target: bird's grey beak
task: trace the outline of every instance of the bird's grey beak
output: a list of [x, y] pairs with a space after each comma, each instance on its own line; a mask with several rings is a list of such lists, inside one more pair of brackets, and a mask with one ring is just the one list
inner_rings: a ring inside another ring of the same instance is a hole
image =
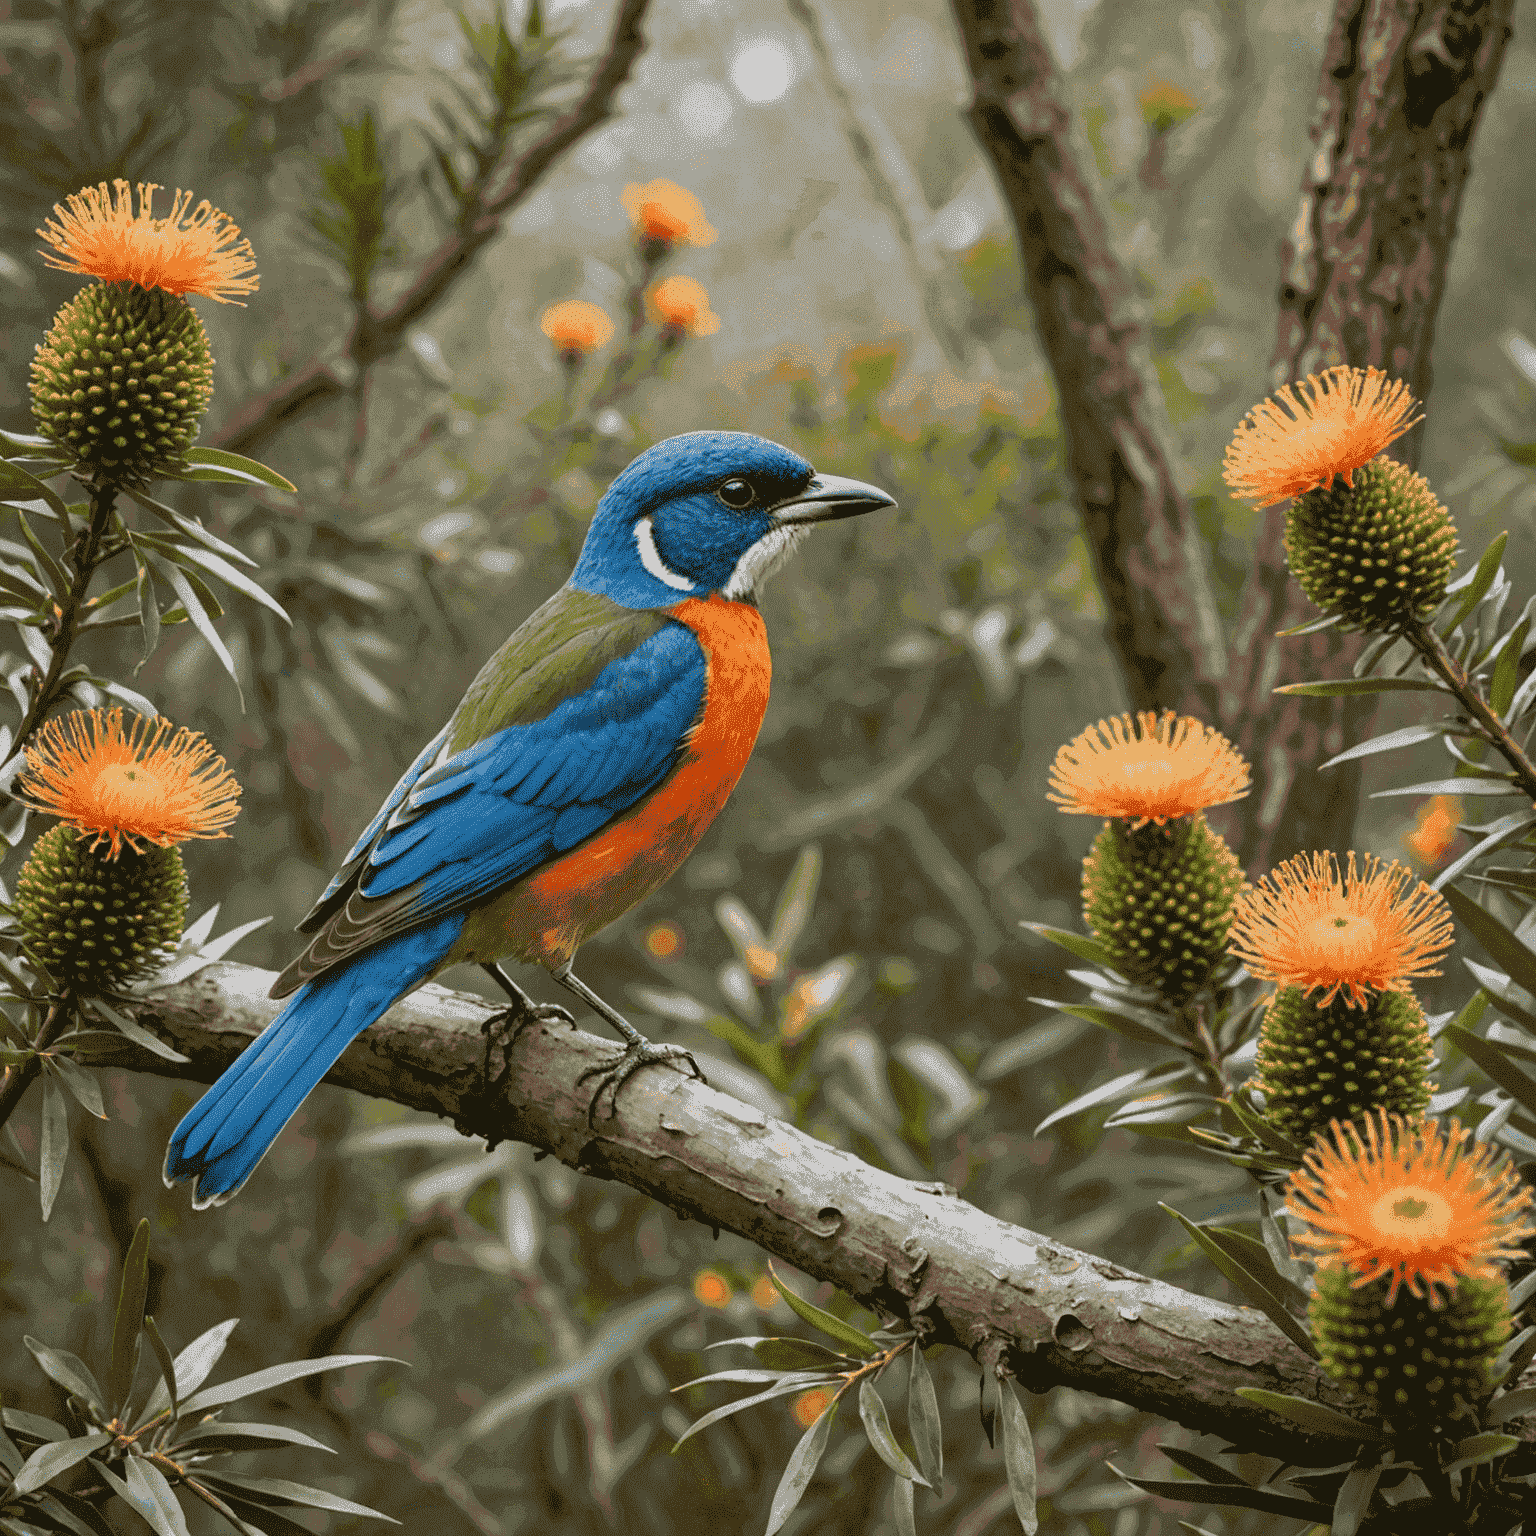
[[896, 505], [895, 499], [877, 487], [848, 478], [827, 474], [816, 474], [802, 493], [772, 508], [772, 516], [779, 525], [804, 525], [848, 517]]

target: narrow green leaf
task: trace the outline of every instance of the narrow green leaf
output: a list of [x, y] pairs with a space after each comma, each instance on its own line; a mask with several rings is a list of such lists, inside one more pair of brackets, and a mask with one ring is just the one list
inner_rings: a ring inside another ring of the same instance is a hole
[[185, 461], [196, 468], [213, 468], [249, 478], [268, 487], [297, 495], [297, 487], [278, 472], [257, 461], [220, 449], [194, 446], [186, 450]]
[[1536, 956], [1502, 920], [1454, 885], [1448, 885], [1441, 891], [1456, 918], [1509, 977], [1527, 991], [1536, 994]]
[[1092, 1023], [1140, 1043], [1163, 1047], [1176, 1043], [1170, 1035], [1146, 1025], [1116, 1010], [1087, 1004], [1070, 1003], [1041, 997], [1030, 997], [1028, 1001], [1051, 1007], [1066, 1015]]
[[186, 1398], [181, 1405], [181, 1414], [185, 1417], [284, 1385], [292, 1381], [334, 1369], [344, 1369], [368, 1363], [408, 1363], [395, 1357], [367, 1354], [354, 1355], [331, 1355], [308, 1360], [289, 1362], [249, 1374], [198, 1392]]
[[[47, 1345], [29, 1336], [24, 1336], [23, 1343], [47, 1376], [70, 1393], [75, 1394], [105, 1415], [104, 1398], [99, 1384], [84, 1362], [70, 1352]], [[6, 1410], [6, 1423], [16, 1425], [14, 1411]]]
[[914, 1483], [899, 1477], [894, 1480], [893, 1499], [895, 1508], [897, 1536], [917, 1536], [915, 1517], [915, 1498]]
[[1356, 1536], [1362, 1522], [1370, 1507], [1383, 1467], [1379, 1464], [1354, 1467], [1346, 1477], [1334, 1504], [1331, 1526], [1332, 1536]]
[[[238, 1319], [228, 1319], [207, 1330], [177, 1355], [174, 1364], [178, 1390], [183, 1396], [196, 1390], [211, 1373], [224, 1352], [230, 1335], [238, 1323]], [[170, 1406], [169, 1396], [162, 1382], [153, 1392], [144, 1410], [144, 1417], [152, 1418]]]
[[1317, 1354], [1316, 1347], [1305, 1327], [1291, 1314], [1281, 1297], [1272, 1293], [1261, 1280], [1234, 1258], [1202, 1228], [1165, 1203], [1159, 1202], [1160, 1207], [1181, 1224], [1222, 1273], [1276, 1324], [1296, 1345], [1314, 1358]]
[[316, 1449], [335, 1455], [334, 1449], [302, 1432], [289, 1427], [247, 1422], [229, 1422], [215, 1419], [195, 1426], [178, 1436], [175, 1443], [178, 1448], [195, 1447], [199, 1450], [222, 1450], [235, 1451], [264, 1449], [276, 1444], [287, 1444]]
[[1441, 727], [1420, 724], [1407, 726], [1370, 739], [1335, 755], [1320, 765], [1320, 769], [1327, 769], [1345, 762], [1380, 753], [1396, 750], [1418, 744], [1441, 735]]
[[[1462, 963], [1492, 1001], [1498, 1011], [1532, 1035], [1536, 1035], [1536, 1014], [1514, 997], [1509, 980], [1502, 972], [1462, 956]], [[1501, 1047], [1507, 1046], [1507, 1042], [1500, 1042]]]
[[813, 1476], [826, 1449], [837, 1407], [834, 1400], [803, 1435], [792, 1453], [775, 1491], [764, 1536], [776, 1536], [800, 1501]]
[[292, 625], [292, 619], [282, 605], [259, 585], [217, 554], [190, 545], [181, 551], [183, 557], [198, 564], [244, 594], [266, 607], [286, 623]]
[[1530, 618], [1527, 614], [1518, 622], [1499, 654], [1490, 687], [1489, 706], [1502, 721], [1511, 704], [1518, 682], [1519, 664], [1526, 636], [1530, 627]]
[[1300, 1425], [1312, 1433], [1326, 1435], [1348, 1441], [1367, 1443], [1384, 1443], [1387, 1438], [1382, 1432], [1312, 1400], [1256, 1388], [1237, 1388], [1234, 1395]]
[[770, 1261], [769, 1270], [775, 1286], [791, 1310], [805, 1322], [819, 1331], [851, 1347], [865, 1358], [878, 1352], [878, 1347], [870, 1337], [851, 1324], [825, 1311], [800, 1297], [778, 1276]]
[[1239, 1475], [1219, 1463], [1184, 1448], [1160, 1443], [1157, 1448], [1163, 1454], [1185, 1470], [1208, 1481], [1234, 1486], [1247, 1486]]
[[227, 674], [235, 684], [243, 712], [243, 695], [233, 657], [215, 629], [202, 602], [200, 602], [187, 573], [175, 564], [159, 568], [159, 573], [166, 578], [181, 600], [195, 628], [214, 652]]
[[1237, 1262], [1242, 1265], [1277, 1299], [1288, 1300], [1294, 1305], [1304, 1307], [1308, 1301], [1308, 1293], [1277, 1269], [1263, 1243], [1233, 1228], [1208, 1226], [1201, 1229]]
[[120, 1032], [136, 1045], [163, 1059], [175, 1062], [187, 1062], [189, 1058], [161, 1041], [127, 1014], [113, 1007], [100, 998], [89, 999], [89, 1007], [111, 1023]]
[[137, 567], [137, 584], [139, 604], [141, 633], [143, 638], [143, 654], [140, 666], [152, 655], [158, 644], [160, 629], [161, 615], [149, 567], [141, 563]]
[[41, 1213], [44, 1221], [48, 1220], [63, 1179], [69, 1148], [67, 1104], [63, 1093], [52, 1076], [44, 1076], [42, 1083], [41, 1130], [39, 1168]]
[[160, 1372], [162, 1386], [169, 1397], [172, 1417], [175, 1418], [178, 1399], [178, 1387], [174, 1360], [159, 1331], [153, 1316], [146, 1314], [144, 1318], [144, 1335], [148, 1338]]
[[908, 1350], [910, 1366], [908, 1398], [908, 1427], [913, 1439], [918, 1461], [930, 1486], [936, 1490], [943, 1489], [943, 1435], [941, 1418], [934, 1385], [920, 1346], [915, 1340]]
[[1023, 922], [1019, 926], [1067, 950], [1079, 958], [1107, 970], [1114, 969], [1109, 951], [1100, 941], [1090, 936], [1051, 927], [1041, 923]]
[[32, 1493], [65, 1471], [87, 1458], [92, 1452], [109, 1443], [113, 1437], [108, 1432], [99, 1432], [82, 1437], [47, 1443], [39, 1447], [27, 1457], [8, 1491], [12, 1495]]
[[1536, 1326], [1527, 1326], [1506, 1343], [1500, 1351], [1489, 1371], [1489, 1382], [1496, 1386], [1507, 1380], [1517, 1379], [1536, 1352]]
[[1417, 691], [1450, 692], [1438, 681], [1404, 678], [1371, 677], [1323, 680], [1285, 685], [1275, 688], [1272, 692], [1282, 695], [1319, 697], [1362, 696], [1376, 693]]
[[121, 1416], [131, 1391], [140, 1353], [140, 1341], [148, 1282], [150, 1227], [148, 1218], [141, 1218], [124, 1261], [114, 1325], [108, 1386], [108, 1402], [114, 1413]]
[[33, 530], [24, 512], [18, 510], [17, 515], [21, 531], [39, 564], [53, 586], [55, 594], [61, 598], [69, 593], [72, 583], [63, 568], [41, 542]]
[[1444, 1033], [1495, 1083], [1527, 1110], [1536, 1114], [1536, 1080], [1513, 1063], [1496, 1042], [1487, 1040], [1453, 1024]]
[[402, 1523], [376, 1510], [324, 1490], [281, 1479], [202, 1471], [200, 1477], [214, 1487], [234, 1489], [259, 1504], [296, 1505], [385, 1520], [397, 1524]]
[[[1459, 590], [1461, 595], [1449, 618], [1436, 627], [1442, 640], [1447, 639], [1467, 617], [1487, 593], [1499, 572], [1501, 559], [1508, 540], [1508, 532], [1500, 533], [1487, 547], [1469, 578], [1464, 578], [1447, 588], [1448, 598]], [[1462, 581], [1468, 583], [1463, 589]]]
[[56, 1051], [45, 1058], [45, 1064], [48, 1071], [58, 1079], [78, 1103], [96, 1118], [104, 1120], [108, 1118], [104, 1108], [99, 1085], [94, 1076], [68, 1057]]
[[1036, 1510], [1037, 1476], [1035, 1452], [1027, 1417], [1012, 1379], [999, 1382], [999, 1390], [1002, 1436], [1007, 1482], [1015, 1511], [1027, 1536], [1036, 1536], [1039, 1521]]
[[67, 506], [59, 495], [47, 486], [45, 482], [28, 472], [13, 460], [0, 461], [0, 488], [7, 492], [3, 500], [14, 506], [18, 498], [17, 493], [25, 493], [28, 499], [44, 501], [65, 530], [69, 528], [70, 522]]
[[1450, 1473], [1467, 1467], [1487, 1463], [1516, 1449], [1523, 1443], [1519, 1437], [1497, 1433], [1479, 1433], [1465, 1438], [1451, 1448], [1452, 1459], [1444, 1466], [1445, 1472]]
[[1456, 777], [1391, 788], [1371, 793], [1371, 799], [1413, 796], [1452, 795], [1483, 797], [1521, 796], [1522, 792], [1507, 775], [1494, 774], [1481, 777]]
[[867, 1377], [860, 1383], [859, 1398], [859, 1413], [869, 1443], [880, 1458], [899, 1477], [930, 1486], [917, 1467], [904, 1452], [890, 1427], [888, 1415], [883, 1402], [873, 1382]]
[[1275, 633], [1275, 638], [1285, 638], [1298, 637], [1330, 628], [1341, 622], [1344, 614], [1337, 612], [1327, 612], [1322, 615]]
[[[0, 441], [9, 447], [40, 450], [46, 452], [56, 450], [58, 445], [48, 438], [34, 434], [27, 434], [0, 428]], [[3, 457], [10, 458], [17, 456], [8, 454]]]
[[[1191, 1481], [1157, 1480], [1131, 1477], [1106, 1462], [1123, 1481], [1146, 1493], [1183, 1503], [1198, 1503], [1249, 1509], [1300, 1519], [1315, 1519], [1318, 1513], [1327, 1515], [1330, 1507], [1315, 1501], [1289, 1497], [1263, 1487], [1203, 1484]], [[1326, 1527], [1320, 1527], [1321, 1536], [1327, 1536]]]
[[1524, 1388], [1507, 1392], [1493, 1401], [1483, 1416], [1486, 1425], [1493, 1426], [1524, 1417], [1536, 1411], [1536, 1388]]
[[142, 1456], [129, 1455], [122, 1464], [125, 1480], [135, 1493], [134, 1504], [161, 1536], [190, 1536], [184, 1513], [168, 1482], [158, 1468]]
[[[1034, 1134], [1037, 1138], [1049, 1127], [1086, 1109], [1121, 1098], [1128, 1097], [1144, 1084], [1154, 1082], [1157, 1072], [1166, 1070], [1167, 1064], [1161, 1064], [1161, 1068], [1143, 1068], [1124, 1074], [1073, 1098], [1046, 1117], [1035, 1127]], [[1164, 1077], [1163, 1081], [1168, 1082], [1174, 1079]], [[1179, 1076], [1183, 1075], [1181, 1063]]]
[[671, 1448], [674, 1454], [685, 1442], [696, 1434], [718, 1422], [743, 1410], [780, 1397], [805, 1391], [818, 1384], [835, 1390], [842, 1378], [837, 1373], [827, 1373], [820, 1382], [804, 1382], [792, 1379], [782, 1381], [764, 1391], [724, 1405], [707, 1413], [688, 1427]]

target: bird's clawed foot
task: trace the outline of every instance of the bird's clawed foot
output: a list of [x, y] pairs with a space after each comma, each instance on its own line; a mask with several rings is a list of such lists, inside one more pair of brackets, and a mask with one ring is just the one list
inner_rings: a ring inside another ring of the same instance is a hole
[[[487, 1018], [480, 1028], [486, 1042], [482, 1071], [482, 1091], [488, 1097], [496, 1095], [504, 1084], [509, 1070], [512, 1049], [523, 1030], [533, 1024], [563, 1024], [574, 1028], [575, 1020], [571, 1012], [559, 1004], [535, 1002], [525, 996], [519, 1001], [515, 1001], [507, 1008]], [[501, 1052], [501, 1069], [492, 1077], [492, 1055], [499, 1045]]]
[[609, 1093], [610, 1119], [615, 1114], [618, 1092], [625, 1082], [644, 1066], [666, 1062], [686, 1064], [687, 1073], [702, 1082], [707, 1081], [692, 1055], [686, 1048], [676, 1044], [652, 1042], [636, 1034], [626, 1045], [616, 1060], [591, 1067], [582, 1072], [577, 1079], [578, 1084], [596, 1076], [599, 1080], [588, 1107], [587, 1116], [589, 1127], [595, 1128], [598, 1106], [605, 1091]]

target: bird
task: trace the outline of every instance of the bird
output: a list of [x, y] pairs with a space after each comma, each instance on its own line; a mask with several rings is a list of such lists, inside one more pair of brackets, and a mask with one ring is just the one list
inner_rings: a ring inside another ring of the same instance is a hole
[[191, 1180], [193, 1208], [221, 1205], [238, 1193], [288, 1121], [350, 1043], [404, 995], [455, 963], [481, 965], [511, 1000], [495, 1022], [574, 1021], [565, 1008], [529, 999], [499, 962], [535, 963], [617, 1030], [625, 1043], [618, 1057], [582, 1075], [601, 1076], [587, 1108], [591, 1124], [605, 1089], [615, 1114], [620, 1087], [640, 1067], [659, 1062], [701, 1076], [682, 1046], [652, 1042], [575, 975], [571, 965], [580, 945], [659, 887], [679, 867], [727, 800], [755, 744], [768, 699], [772, 664], [756, 592], [816, 524], [896, 506], [894, 498], [870, 484], [820, 472], [791, 449], [747, 432], [699, 431], [664, 439], [632, 459], [600, 499], [568, 582], [527, 618], [485, 664], [448, 720], [401, 776], [296, 931], [313, 936], [270, 989], [286, 1006], [185, 1115], [170, 1138], [162, 1173], [167, 1187]]

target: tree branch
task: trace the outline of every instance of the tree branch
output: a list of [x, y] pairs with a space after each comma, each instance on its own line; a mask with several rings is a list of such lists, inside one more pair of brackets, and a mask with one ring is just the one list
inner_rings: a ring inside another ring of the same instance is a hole
[[402, 294], [385, 310], [367, 309], [346, 339], [343, 359], [319, 354], [299, 364], [272, 388], [247, 400], [208, 440], [211, 445], [248, 455], [283, 425], [346, 393], [358, 372], [398, 349], [408, 330], [446, 297], [482, 247], [498, 235], [505, 220], [564, 152], [614, 114], [613, 100], [645, 46], [642, 24], [650, 0], [621, 0], [604, 54], [580, 98], [516, 158], [496, 191], [482, 198], [475, 215], [440, 243]]
[[975, 88], [967, 117], [993, 168], [1016, 230], [1039, 341], [1056, 381], [1067, 456], [1109, 620], [1109, 637], [1133, 705], [1137, 709], [1172, 707], [1212, 719], [1226, 659], [1202, 541], [1178, 484], [1144, 325], [1131, 279], [1111, 248], [1095, 177], [1080, 164], [1061, 86], [1031, 0], [951, 0]]
[[[1258, 1311], [1206, 1299], [991, 1217], [939, 1183], [915, 1183], [888, 1173], [679, 1073], [650, 1069], [624, 1087], [617, 1115], [588, 1128], [582, 1070], [613, 1057], [614, 1042], [576, 1030], [533, 1025], [522, 1032], [497, 1092], [484, 1090], [482, 1021], [497, 1010], [483, 999], [428, 984], [394, 1007], [350, 1047], [325, 1081], [448, 1118], [467, 1135], [523, 1141], [584, 1173], [625, 1183], [683, 1215], [737, 1233], [805, 1272], [835, 1284], [887, 1319], [910, 1321], [933, 1341], [1001, 1357], [1031, 1391], [1064, 1384], [1126, 1402], [1192, 1428], [1295, 1462], [1332, 1461], [1338, 1449], [1234, 1395], [1244, 1385], [1299, 1395], [1349, 1410], [1341, 1391]], [[274, 973], [222, 962], [133, 1006], [139, 1022], [191, 1059], [173, 1064], [123, 1040], [94, 1050], [89, 1063], [206, 1082], [217, 1076], [279, 1009], [266, 995]]]

